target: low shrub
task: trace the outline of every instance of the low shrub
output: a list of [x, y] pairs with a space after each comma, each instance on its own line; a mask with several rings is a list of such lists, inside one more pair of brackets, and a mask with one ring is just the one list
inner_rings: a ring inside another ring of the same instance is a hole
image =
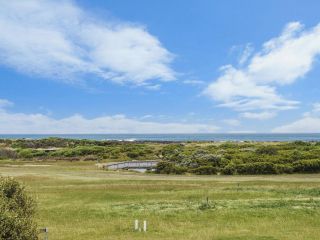
[[140, 156], [140, 152], [130, 152], [126, 153], [126, 154], [129, 158], [134, 159], [138, 158]]
[[277, 173], [275, 168], [274, 165], [274, 164], [267, 162], [254, 162], [256, 163], [252, 163], [240, 165], [237, 166], [237, 170], [236, 170], [238, 174], [275, 174]]
[[269, 155], [276, 155], [277, 153], [277, 148], [276, 148], [273, 146], [263, 146], [259, 147], [256, 151], [257, 154], [264, 155], [262, 154]]
[[164, 174], [182, 174], [186, 172], [187, 172], [187, 168], [180, 166], [177, 165], [173, 163], [166, 161], [162, 161], [158, 163], [155, 170], [155, 173]]
[[19, 151], [18, 154], [19, 158], [31, 158], [33, 157], [33, 153], [32, 149], [23, 149]]
[[217, 173], [217, 168], [214, 167], [209, 165], [205, 165], [207, 166], [201, 166], [197, 168], [193, 169], [192, 170], [191, 172], [196, 174], [199, 175], [212, 175]]
[[206, 210], [214, 209], [216, 207], [214, 202], [210, 202], [212, 201], [208, 202], [201, 202], [198, 208], [203, 211]]
[[231, 164], [228, 165], [221, 169], [221, 173], [225, 175], [232, 175], [236, 174], [236, 169], [235, 165]]
[[296, 162], [293, 164], [294, 172], [301, 173], [316, 173], [320, 172], [320, 160], [304, 160]]
[[290, 164], [275, 164], [274, 166], [277, 174], [281, 174], [285, 173], [290, 174], [294, 172], [294, 169], [292, 165]]

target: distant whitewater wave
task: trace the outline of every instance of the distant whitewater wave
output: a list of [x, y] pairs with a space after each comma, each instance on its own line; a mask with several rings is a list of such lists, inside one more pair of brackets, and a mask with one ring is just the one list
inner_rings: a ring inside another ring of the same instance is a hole
[[138, 141], [138, 139], [132, 138], [126, 138], [124, 139], [106, 139], [106, 141], [118, 141], [123, 142], [121, 141], [127, 142], [131, 142]]
[[127, 139], [124, 139], [124, 141], [126, 141], [133, 142], [138, 140], [135, 138], [131, 138]]

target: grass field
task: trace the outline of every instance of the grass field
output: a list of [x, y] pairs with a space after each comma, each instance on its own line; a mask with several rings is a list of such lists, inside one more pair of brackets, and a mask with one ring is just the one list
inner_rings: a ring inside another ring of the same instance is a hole
[[[49, 226], [49, 239], [72, 239], [83, 240], [90, 239], [94, 240], [103, 239], [155, 239], [240, 240], [272, 240], [276, 239], [287, 240], [318, 240], [320, 235], [320, 174], [306, 175], [247, 176], [174, 176], [138, 174], [125, 172], [108, 172], [95, 168], [94, 163], [63, 163], [7, 162], [1, 161], [0, 166], [0, 175], [5, 176], [13, 176], [26, 185], [28, 192], [38, 201], [38, 209], [37, 220], [40, 226]], [[133, 231], [133, 219], [148, 220], [148, 233]], [[207, 196], [209, 200], [209, 206], [205, 205]]]

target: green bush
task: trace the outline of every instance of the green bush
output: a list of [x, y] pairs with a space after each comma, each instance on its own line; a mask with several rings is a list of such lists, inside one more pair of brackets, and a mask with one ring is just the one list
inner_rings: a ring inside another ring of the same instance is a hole
[[176, 165], [173, 163], [166, 161], [162, 161], [158, 163], [155, 170], [155, 173], [164, 174], [182, 174], [186, 172], [187, 170], [187, 168]]
[[291, 152], [291, 158], [293, 162], [296, 161], [302, 160], [303, 157], [301, 152], [297, 150], [295, 150]]
[[103, 156], [104, 152], [105, 152], [105, 148], [101, 146], [76, 146], [78, 147], [70, 148], [66, 148], [55, 151], [50, 153], [50, 156], [59, 157], [79, 157], [89, 155], [94, 155]]
[[37, 231], [36, 224], [33, 218], [35, 213], [35, 203], [30, 197], [26, 195], [25, 190], [19, 183], [11, 178], [0, 178], [0, 239], [11, 240], [33, 240], [38, 239], [37, 235]]
[[214, 209], [216, 207], [214, 202], [210, 201], [210, 202], [208, 201], [206, 202], [201, 202], [198, 208], [198, 209], [204, 211], [202, 210], [207, 210]]
[[289, 174], [294, 172], [294, 169], [292, 165], [290, 164], [276, 164], [275, 165], [274, 164], [275, 170], [277, 174], [281, 174], [285, 173]]
[[129, 158], [134, 159], [138, 158], [141, 154], [138, 152], [130, 152], [126, 153], [126, 154]]
[[214, 167], [209, 165], [205, 165], [207, 166], [201, 166], [192, 170], [192, 174], [193, 173], [200, 175], [212, 175], [217, 173], [217, 168]]
[[76, 156], [82, 156], [87, 155], [100, 154], [104, 152], [104, 147], [98, 146], [78, 146], [73, 149]]
[[277, 149], [273, 146], [262, 146], [260, 147], [256, 150], [257, 155], [258, 154], [263, 155], [263, 154], [268, 155], [276, 155], [277, 153]]
[[251, 175], [260, 174], [275, 174], [277, 173], [275, 168], [274, 165], [274, 164], [267, 162], [254, 162], [256, 163], [252, 163], [235, 165], [235, 172], [238, 174], [253, 174]]
[[193, 158], [195, 162], [196, 161], [201, 162], [206, 165], [209, 164], [215, 166], [220, 166], [221, 164], [222, 159], [220, 155], [207, 153], [200, 153], [198, 152], [192, 156], [192, 160]]
[[176, 174], [183, 174], [187, 172], [189, 170], [185, 167], [176, 165], [175, 166], [173, 170], [173, 173]]
[[170, 162], [164, 161], [159, 162], [156, 166], [155, 171], [155, 172], [161, 174], [169, 174], [171, 173], [174, 166], [174, 164]]
[[163, 159], [173, 161], [178, 161], [182, 159], [181, 156], [181, 154], [184, 148], [183, 145], [179, 144], [170, 144], [166, 146], [160, 151], [160, 155], [161, 155]]
[[295, 162], [293, 166], [294, 167], [294, 171], [300, 173], [316, 173], [320, 172], [320, 160], [303, 160], [301, 161]]
[[297, 141], [292, 142], [292, 145], [297, 146], [309, 146], [312, 144], [310, 142], [302, 141], [301, 140], [297, 140]]
[[231, 164], [228, 165], [221, 169], [221, 173], [225, 175], [232, 175], [236, 174], [236, 170], [235, 165]]
[[31, 158], [33, 157], [33, 153], [32, 149], [23, 149], [19, 151], [18, 154], [19, 158]]

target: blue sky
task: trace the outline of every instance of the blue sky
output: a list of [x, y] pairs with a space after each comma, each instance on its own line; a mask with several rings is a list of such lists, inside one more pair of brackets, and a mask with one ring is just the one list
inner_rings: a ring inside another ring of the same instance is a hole
[[28, 1], [0, 1], [0, 133], [157, 133], [230, 132], [319, 132], [320, 126], [319, 74], [320, 36], [319, 1], [278, 1], [244, 1], [179, 0], [169, 1], [129, 0]]

